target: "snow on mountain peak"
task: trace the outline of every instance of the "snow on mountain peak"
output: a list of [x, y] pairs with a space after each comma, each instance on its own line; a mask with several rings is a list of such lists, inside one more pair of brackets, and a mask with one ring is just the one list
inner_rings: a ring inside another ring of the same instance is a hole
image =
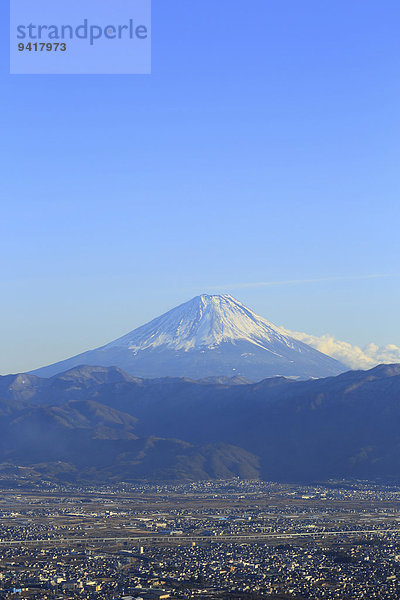
[[106, 345], [37, 370], [35, 374], [47, 377], [81, 365], [115, 366], [136, 377], [152, 378], [167, 377], [186, 377], [197, 379], [218, 376], [230, 377], [241, 376], [251, 381], [259, 381], [267, 377], [283, 376], [304, 378], [332, 376], [346, 370], [345, 366], [298, 340], [258, 315], [230, 295], [211, 295], [203, 294], [175, 308], [116, 340]]
[[102, 348], [104, 349], [122, 347], [130, 349], [134, 353], [143, 350], [165, 347], [170, 349], [187, 351], [193, 349], [212, 349], [224, 342], [247, 341], [271, 352], [271, 346], [283, 344], [287, 347], [295, 349], [298, 345], [293, 339], [286, 335], [278, 328], [259, 316], [233, 297], [227, 294], [221, 295], [212, 295], [202, 294], [162, 315]]

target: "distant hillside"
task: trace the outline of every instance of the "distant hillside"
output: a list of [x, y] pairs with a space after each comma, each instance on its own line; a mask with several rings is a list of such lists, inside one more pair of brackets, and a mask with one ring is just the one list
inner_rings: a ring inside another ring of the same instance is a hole
[[224, 380], [220, 383], [169, 378], [153, 380], [134, 378], [115, 368], [80, 367], [48, 379], [23, 375], [0, 377], [0, 461], [4, 464], [29, 465], [48, 476], [81, 480], [188, 479], [240, 476], [290, 481], [306, 481], [339, 477], [400, 479], [400, 365], [382, 365], [369, 371], [351, 371], [335, 377], [297, 382], [280, 377], [253, 384]]

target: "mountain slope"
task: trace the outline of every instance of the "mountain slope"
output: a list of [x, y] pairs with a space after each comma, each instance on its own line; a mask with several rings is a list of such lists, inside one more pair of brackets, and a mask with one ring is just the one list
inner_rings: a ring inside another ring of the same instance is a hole
[[31, 469], [37, 479], [78, 482], [148, 480], [191, 480], [240, 477], [245, 478], [259, 478], [259, 463], [257, 457], [241, 448], [226, 444], [194, 445], [184, 441], [153, 436], [138, 438], [134, 432], [136, 420], [129, 415], [92, 401], [77, 401], [55, 406], [28, 406], [20, 405], [13, 411], [5, 413], [0, 411], [0, 477], [12, 467], [22, 467], [25, 476], [27, 468]]
[[133, 376], [149, 378], [172, 376], [198, 379], [212, 377], [242, 377], [254, 381], [278, 375], [299, 378], [314, 378], [335, 375], [348, 369], [341, 363], [284, 334], [280, 329], [259, 316], [229, 295], [217, 296], [202, 295], [192, 299], [107, 345], [32, 372], [36, 375], [48, 377], [80, 365], [117, 366]]
[[[302, 381], [282, 378], [267, 379], [256, 384], [212, 383], [170, 378], [154, 380], [135, 379], [113, 368], [82, 367], [48, 379], [37, 379], [35, 392], [29, 378], [20, 375], [17, 390], [8, 377], [0, 378], [0, 433], [0, 462], [34, 466], [50, 477], [54, 469], [65, 469], [54, 465], [55, 461], [69, 464], [76, 480], [189, 479], [238, 476], [287, 481], [304, 481], [342, 477], [400, 479], [400, 365], [382, 365], [369, 371], [354, 371], [323, 379]], [[31, 397], [29, 401], [20, 401], [23, 379]]]

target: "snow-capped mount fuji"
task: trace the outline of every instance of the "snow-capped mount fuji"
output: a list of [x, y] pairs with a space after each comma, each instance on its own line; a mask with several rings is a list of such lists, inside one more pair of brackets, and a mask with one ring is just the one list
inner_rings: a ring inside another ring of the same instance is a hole
[[294, 340], [279, 332], [279, 329], [249, 309], [230, 295], [201, 295], [177, 307], [137, 329], [109, 344], [105, 348], [126, 346], [134, 353], [142, 350], [159, 348], [163, 346], [179, 351], [190, 351], [195, 349], [212, 350], [225, 342], [235, 343], [241, 341], [246, 341], [256, 345], [265, 350], [272, 352], [271, 345], [282, 344], [293, 347]]
[[277, 327], [255, 313], [230, 295], [204, 295], [196, 297], [116, 340], [104, 346], [32, 372], [43, 377], [48, 377], [80, 365], [116, 366], [137, 377], [154, 378], [170, 376], [198, 379], [216, 376], [234, 377], [239, 376], [255, 381], [274, 376], [284, 376], [300, 378], [321, 377], [336, 375], [348, 369], [344, 365], [307, 345], [288, 336]]

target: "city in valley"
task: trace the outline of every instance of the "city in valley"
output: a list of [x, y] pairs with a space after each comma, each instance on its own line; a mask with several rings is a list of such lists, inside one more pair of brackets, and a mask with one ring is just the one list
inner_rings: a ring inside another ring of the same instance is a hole
[[234, 599], [394, 599], [400, 595], [400, 487], [359, 481], [334, 481], [306, 486], [234, 479], [225, 481], [170, 484], [119, 484], [114, 486], [74, 487], [45, 483], [23, 485], [23, 478], [3, 481], [0, 505], [0, 598], [43, 599], [56, 598], [107, 599]]

